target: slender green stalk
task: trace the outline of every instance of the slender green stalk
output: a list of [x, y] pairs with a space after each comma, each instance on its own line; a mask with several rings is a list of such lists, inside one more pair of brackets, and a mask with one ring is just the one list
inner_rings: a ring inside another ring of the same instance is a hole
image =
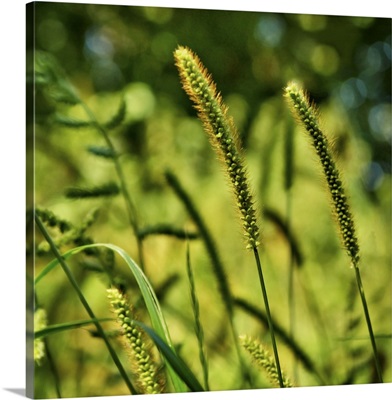
[[356, 278], [358, 288], [362, 304], [367, 325], [371, 342], [373, 352], [375, 360], [375, 363], [377, 374], [381, 383], [383, 383], [382, 373], [381, 368], [378, 357], [378, 353], [376, 344], [375, 335], [374, 335], [371, 321], [364, 290], [361, 277], [360, 271], [357, 264], [355, 262], [354, 267]]
[[374, 334], [363, 287], [360, 272], [358, 265], [360, 258], [359, 251], [359, 247], [352, 216], [339, 172], [334, 161], [327, 137], [323, 133], [320, 128], [315, 107], [310, 104], [308, 97], [304, 91], [295, 83], [290, 83], [285, 90], [285, 94], [294, 115], [304, 127], [311, 138], [325, 175], [332, 200], [334, 210], [338, 224], [342, 241], [354, 269], [358, 288], [361, 299], [374, 357], [377, 372], [379, 380], [382, 384], [383, 381]]
[[[291, 230], [292, 206], [292, 193], [291, 189], [294, 182], [294, 135], [293, 124], [290, 122], [286, 135], [284, 149], [284, 158], [285, 162], [284, 175], [284, 186], [287, 194], [286, 199], [287, 199], [286, 208], [287, 228], [289, 233]], [[296, 337], [295, 336], [296, 309], [295, 282], [295, 266], [294, 247], [290, 245], [290, 256], [288, 268], [288, 309], [289, 313], [288, 317], [289, 321], [289, 331], [292, 338]], [[296, 363], [293, 364], [293, 377], [298, 385], [298, 373]]]
[[262, 268], [258, 251], [255, 246], [253, 249], [257, 267], [260, 283], [262, 293], [263, 297], [268, 325], [270, 333], [273, 350], [277, 371], [278, 378], [280, 387], [284, 388], [284, 384], [280, 364], [277, 346], [275, 336], [274, 327], [271, 315], [268, 298], [266, 287], [263, 275]]
[[58, 261], [68, 279], [74, 289], [82, 304], [95, 326], [98, 332], [103, 339], [113, 360], [119, 371], [125, 383], [132, 394], [137, 394], [137, 393], [130, 380], [115, 351], [111, 345], [102, 327], [84, 296], [69, 267], [57, 248], [52, 239], [38, 215], [35, 215], [35, 220], [38, 227], [45, 238], [47, 240], [54, 255]]
[[204, 333], [202, 325], [200, 319], [200, 315], [199, 304], [197, 296], [195, 282], [191, 264], [190, 257], [189, 242], [187, 242], [186, 262], [188, 279], [190, 288], [191, 300], [194, 317], [194, 328], [198, 342], [199, 350], [199, 357], [203, 370], [204, 386], [207, 391], [209, 391], [209, 380], [208, 382], [209, 373], [207, 359], [205, 355], [204, 346]]
[[256, 262], [265, 305], [269, 321], [271, 339], [273, 344], [280, 385], [283, 388], [279, 359], [268, 302], [268, 298], [257, 248], [259, 244], [259, 228], [257, 222], [256, 210], [247, 177], [247, 173], [244, 163], [238, 133], [233, 121], [228, 115], [228, 110], [221, 97], [211, 76], [196, 54], [186, 47], [179, 46], [174, 54], [176, 63], [180, 76], [183, 88], [193, 102], [212, 146], [223, 164], [236, 201], [246, 240], [246, 249], [253, 249]]
[[50, 347], [46, 338], [44, 338], [45, 345], [46, 351], [46, 357], [48, 361], [49, 367], [50, 370], [52, 374], [57, 398], [62, 398], [62, 392], [60, 379], [60, 375], [56, 365], [54, 361]]

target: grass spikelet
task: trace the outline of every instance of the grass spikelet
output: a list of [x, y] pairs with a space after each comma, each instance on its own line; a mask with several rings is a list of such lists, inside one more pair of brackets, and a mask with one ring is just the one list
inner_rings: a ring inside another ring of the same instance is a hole
[[68, 188], [66, 191], [65, 196], [70, 199], [76, 199], [91, 198], [102, 197], [113, 196], [119, 194], [120, 190], [116, 183], [111, 182], [98, 186], [87, 188], [77, 188], [79, 187], [72, 188]]
[[42, 220], [45, 223], [49, 226], [53, 228], [54, 227], [58, 227], [61, 233], [62, 232], [63, 233], [71, 229], [71, 226], [69, 222], [58, 217], [51, 211], [46, 209], [36, 208], [35, 212]]
[[247, 248], [256, 248], [259, 244], [259, 232], [255, 210], [247, 178], [239, 143], [238, 133], [231, 118], [227, 114], [227, 108], [223, 103], [221, 98], [211, 77], [199, 59], [190, 49], [180, 46], [174, 53], [176, 65], [178, 69], [184, 90], [193, 102], [211, 143], [215, 149], [225, 168], [235, 195], [247, 241]]
[[240, 148], [238, 134], [232, 119], [227, 114], [227, 109], [222, 100], [210, 75], [197, 56], [190, 49], [180, 46], [174, 53], [176, 65], [178, 69], [184, 90], [193, 102], [211, 143], [222, 162], [224, 166], [234, 193], [242, 222], [247, 243], [246, 248], [253, 250], [257, 267], [264, 302], [268, 318], [272, 343], [281, 387], [283, 387], [278, 352], [276, 344], [266, 288], [258, 252], [259, 240], [259, 230], [254, 205]]
[[87, 149], [88, 152], [95, 155], [96, 156], [104, 158], [113, 159], [115, 158], [116, 154], [114, 150], [108, 147], [98, 146], [89, 146]]
[[[245, 348], [250, 355], [252, 359], [255, 364], [266, 372], [272, 384], [278, 387], [280, 386], [279, 374], [277, 369], [276, 364], [273, 358], [261, 343], [245, 335], [240, 337], [240, 341], [241, 345]], [[282, 374], [283, 383], [283, 387], [292, 387], [290, 380]]]
[[[39, 307], [34, 313], [34, 331], [36, 332], [43, 329], [47, 326], [47, 315], [45, 310]], [[34, 338], [34, 359], [38, 366], [40, 366], [45, 355], [45, 344], [43, 338]]]
[[[97, 219], [100, 209], [92, 208], [83, 220], [76, 226], [74, 226], [70, 223], [57, 217], [52, 211], [43, 209], [37, 209], [36, 213], [42, 220], [46, 224], [51, 228], [58, 228], [61, 234], [54, 239], [54, 243], [60, 248], [71, 243], [78, 245], [88, 244], [91, 243], [91, 239], [86, 235], [86, 231]], [[36, 249], [38, 254], [46, 254], [50, 249], [50, 247], [46, 240], [38, 244]], [[87, 250], [86, 254], [94, 254], [96, 253], [95, 249], [91, 250]]]
[[319, 125], [317, 111], [315, 106], [311, 105], [307, 95], [296, 83], [290, 83], [285, 90], [285, 95], [295, 116], [302, 124], [312, 140], [313, 146], [318, 156], [327, 181], [329, 191], [331, 195], [334, 209], [337, 219], [342, 240], [347, 253], [351, 259], [353, 265], [357, 264], [359, 260], [359, 248], [353, 220], [347, 199], [339, 172], [333, 159], [329, 143], [327, 138], [321, 130]]
[[383, 381], [380, 363], [374, 334], [361, 277], [359, 266], [359, 246], [355, 231], [354, 224], [339, 172], [333, 159], [330, 147], [327, 138], [320, 129], [316, 110], [314, 106], [310, 104], [308, 97], [302, 89], [295, 83], [289, 83], [285, 90], [285, 96], [295, 116], [305, 128], [313, 141], [313, 145], [321, 163], [328, 185], [329, 191], [331, 195], [335, 214], [337, 218], [339, 229], [345, 249], [351, 260], [351, 264], [355, 271], [357, 285], [362, 304], [373, 352], [378, 379], [382, 383]]
[[131, 309], [124, 295], [116, 288], [107, 289], [107, 294], [113, 311], [116, 315], [119, 324], [123, 333], [124, 341], [125, 345], [130, 351], [133, 362], [133, 373], [134, 371], [137, 386], [141, 393], [148, 394], [157, 394], [162, 393], [164, 386], [163, 381], [154, 362], [150, 347], [143, 332], [132, 320]]

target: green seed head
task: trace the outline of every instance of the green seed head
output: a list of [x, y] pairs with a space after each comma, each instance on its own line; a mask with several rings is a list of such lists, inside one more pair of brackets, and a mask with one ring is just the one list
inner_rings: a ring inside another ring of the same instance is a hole
[[[34, 359], [38, 366], [40, 366], [44, 358], [46, 353], [45, 348], [45, 344], [42, 338], [35, 338], [34, 341]], [[47, 315], [45, 310], [39, 307], [34, 313], [34, 331], [38, 331], [47, 327]]]
[[141, 393], [157, 394], [162, 392], [164, 387], [164, 382], [153, 360], [152, 354], [150, 354], [150, 347], [146, 340], [145, 336], [141, 330], [135, 326], [130, 306], [125, 297], [117, 288], [112, 288], [107, 290], [107, 295], [113, 311], [124, 335], [125, 346], [130, 350], [130, 355], [133, 362], [133, 371], [137, 380], [137, 385]]
[[256, 219], [256, 211], [252, 199], [240, 148], [238, 134], [233, 122], [227, 114], [227, 107], [223, 104], [222, 100], [210, 75], [197, 56], [189, 48], [179, 46], [174, 54], [175, 60], [180, 76], [184, 90], [193, 102], [210, 141], [224, 166], [237, 201], [243, 219], [247, 224], [243, 223], [247, 240], [247, 248], [256, 248], [259, 244], [259, 231]]
[[338, 224], [343, 243], [350, 258], [353, 264], [357, 264], [359, 260], [359, 249], [353, 221], [340, 176], [339, 172], [333, 159], [328, 140], [319, 127], [317, 112], [314, 106], [310, 104], [308, 97], [300, 87], [295, 83], [290, 83], [285, 89], [285, 96], [290, 106], [295, 117], [304, 127], [306, 131], [310, 136], [314, 148], [319, 158], [324, 174], [326, 178]]
[[[279, 381], [277, 368], [274, 359], [264, 347], [261, 343], [245, 335], [240, 337], [240, 342], [244, 349], [249, 353], [251, 357], [253, 362], [260, 368], [264, 370], [267, 374], [271, 382], [278, 387], [280, 385]], [[283, 387], [292, 387], [290, 380], [283, 375]]]

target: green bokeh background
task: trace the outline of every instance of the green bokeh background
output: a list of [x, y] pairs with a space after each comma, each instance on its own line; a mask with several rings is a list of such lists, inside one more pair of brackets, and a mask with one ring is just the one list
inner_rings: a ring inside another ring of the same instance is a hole
[[[283, 87], [291, 80], [300, 81], [318, 106], [324, 130], [333, 143], [336, 158], [343, 175], [357, 227], [361, 253], [361, 271], [382, 362], [385, 381], [391, 382], [391, 111], [391, 20], [382, 18], [261, 13], [257, 12], [204, 10], [36, 2], [34, 24], [34, 48], [28, 48], [28, 57], [38, 49], [55, 57], [82, 98], [102, 122], [109, 120], [124, 97], [127, 109], [124, 124], [111, 134], [127, 177], [127, 184], [143, 227], [165, 222], [179, 228], [195, 229], [184, 208], [165, 181], [164, 171], [170, 169], [180, 180], [205, 219], [224, 262], [233, 293], [263, 309], [253, 256], [246, 252], [233, 201], [221, 169], [191, 105], [181, 87], [172, 56], [177, 45], [186, 45], [197, 53], [213, 77], [235, 121], [243, 143], [249, 176], [260, 211], [261, 253], [273, 316], [303, 347], [328, 378], [328, 384], [367, 383], [375, 381], [370, 345], [350, 263], [339, 241], [324, 180], [311, 147], [301, 129], [296, 126], [282, 97]], [[123, 198], [71, 201], [63, 196], [68, 187], [97, 185], [115, 179], [111, 161], [95, 157], [86, 151], [87, 146], [105, 144], [99, 133], [92, 129], [68, 129], [52, 122], [55, 111], [82, 120], [87, 118], [80, 106], [66, 107], [49, 102], [37, 88], [35, 102], [34, 178], [34, 204], [50, 210], [77, 225], [95, 206], [100, 208], [99, 218], [88, 232], [93, 241], [117, 244], [137, 260], [135, 241], [126, 220]], [[178, 278], [161, 302], [173, 340], [179, 346], [181, 355], [201, 380], [197, 343], [193, 330], [189, 290], [186, 275], [186, 242], [169, 237], [155, 236], [145, 240], [146, 273], [156, 288], [170, 276]], [[47, 342], [60, 379], [63, 397], [128, 394], [101, 341], [82, 329], [50, 337]], [[205, 249], [201, 241], [191, 241], [191, 252], [210, 367], [211, 390], [240, 389], [236, 356], [225, 313]], [[36, 288], [38, 302], [47, 312], [50, 325], [87, 317], [59, 269]], [[74, 264], [83, 289], [97, 315], [108, 316], [104, 278], [81, 268], [87, 260], [81, 259]], [[318, 385], [317, 381], [297, 363], [290, 352], [278, 339], [283, 367], [299, 386]], [[291, 229], [302, 258], [294, 273], [294, 297], [289, 298], [290, 252], [287, 240], [275, 218], [276, 214]], [[235, 311], [235, 323], [239, 332], [251, 335], [269, 344], [269, 332], [242, 310]], [[55, 397], [53, 369], [46, 360], [36, 371], [36, 397]], [[36, 273], [52, 258], [48, 255], [36, 258]], [[262, 371], [256, 378], [255, 387], [270, 387]], [[130, 281], [130, 296], [134, 301], [139, 295]], [[127, 277], [126, 268], [118, 261], [117, 270]], [[358, 325], [348, 328], [358, 318]]]

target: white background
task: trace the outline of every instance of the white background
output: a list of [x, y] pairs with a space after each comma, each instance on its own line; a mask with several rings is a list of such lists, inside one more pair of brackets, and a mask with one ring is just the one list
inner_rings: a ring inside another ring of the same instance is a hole
[[[1, 251], [0, 264], [1, 273], [0, 304], [0, 396], [1, 400], [24, 398], [25, 378], [25, 246], [25, 64], [25, 1], [13, 0], [1, 1], [0, 10], [0, 63], [1, 67], [0, 80], [0, 200], [0, 246]], [[251, 0], [232, 1], [198, 0], [123, 1], [84, 1], [72, 1], [72, 3], [82, 3], [162, 6], [190, 8], [245, 10], [275, 12], [365, 16], [392, 18], [392, 7], [389, 0], [353, 1], [331, 0], [324, 1], [310, 0], [276, 0], [268, 2]], [[374, 398], [378, 400], [392, 398], [392, 384], [382, 385], [359, 385], [340, 387], [287, 389], [283, 390], [275, 389], [270, 390], [239, 392], [220, 392], [203, 394], [173, 395], [164, 395], [159, 397], [165, 399], [234, 399], [239, 396], [248, 399], [336, 399]], [[101, 397], [102, 400], [119, 399], [115, 397]], [[149, 399], [153, 396], [146, 396], [142, 398]]]

